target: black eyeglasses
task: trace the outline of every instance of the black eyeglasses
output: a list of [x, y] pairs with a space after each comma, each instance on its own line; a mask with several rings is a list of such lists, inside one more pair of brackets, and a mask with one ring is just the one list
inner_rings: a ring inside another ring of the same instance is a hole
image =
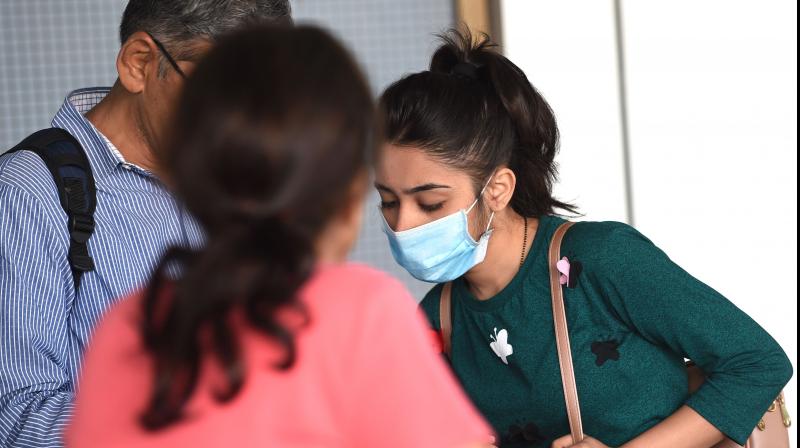
[[162, 54], [167, 60], [173, 68], [182, 78], [186, 79], [187, 77], [183, 70], [179, 66], [176, 61], [167, 50], [161, 42], [148, 32], [148, 36], [153, 40], [159, 50]]

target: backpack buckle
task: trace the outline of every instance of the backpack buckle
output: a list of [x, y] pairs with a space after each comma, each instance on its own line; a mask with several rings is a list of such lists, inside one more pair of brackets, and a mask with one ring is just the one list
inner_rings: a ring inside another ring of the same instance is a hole
[[71, 239], [76, 242], [81, 244], [86, 243], [93, 233], [95, 226], [95, 222], [92, 216], [78, 214], [69, 216], [68, 227]]

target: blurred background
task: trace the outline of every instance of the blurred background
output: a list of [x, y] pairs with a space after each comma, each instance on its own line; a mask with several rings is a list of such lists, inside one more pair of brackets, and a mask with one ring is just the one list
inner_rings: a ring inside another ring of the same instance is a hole
[[[331, 29], [354, 51], [369, 75], [375, 94], [406, 73], [424, 70], [436, 45], [435, 34], [464, 21], [474, 30], [489, 32], [510, 59], [519, 65], [554, 108], [562, 132], [561, 177], [556, 194], [581, 206], [583, 219], [624, 221], [636, 226], [682, 266], [724, 294], [769, 330], [797, 365], [797, 4], [791, 0], [297, 0], [293, 4], [296, 21], [316, 23]], [[81, 87], [111, 85], [116, 78], [114, 62], [118, 48], [117, 28], [126, 0], [0, 0], [0, 153], [30, 133], [47, 126], [68, 92]], [[403, 280], [419, 300], [430, 286], [413, 280], [393, 262], [381, 230], [376, 196], [370, 199], [365, 225], [353, 258], [387, 271]], [[792, 414], [797, 417], [796, 378], [786, 392]]]

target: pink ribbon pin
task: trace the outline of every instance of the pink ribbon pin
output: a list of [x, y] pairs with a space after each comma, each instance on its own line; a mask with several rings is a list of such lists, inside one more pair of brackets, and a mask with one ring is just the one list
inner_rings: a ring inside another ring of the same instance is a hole
[[560, 261], [558, 261], [556, 266], [558, 271], [561, 273], [560, 280], [560, 285], [566, 285], [569, 283], [570, 265], [569, 261], [567, 257], [563, 257]]

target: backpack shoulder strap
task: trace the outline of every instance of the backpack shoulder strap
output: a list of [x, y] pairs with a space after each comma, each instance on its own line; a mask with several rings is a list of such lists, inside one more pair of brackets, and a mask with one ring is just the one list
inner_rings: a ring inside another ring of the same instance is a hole
[[68, 217], [68, 229], [70, 237], [68, 260], [71, 268], [76, 289], [79, 285], [82, 274], [95, 270], [93, 258], [89, 255], [87, 243], [94, 230], [94, 214], [96, 206], [96, 187], [90, 164], [84, 150], [78, 141], [65, 130], [57, 128], [49, 128], [34, 133], [8, 152], [26, 150], [35, 153], [42, 159], [50, 172], [55, 183], [61, 205]]

